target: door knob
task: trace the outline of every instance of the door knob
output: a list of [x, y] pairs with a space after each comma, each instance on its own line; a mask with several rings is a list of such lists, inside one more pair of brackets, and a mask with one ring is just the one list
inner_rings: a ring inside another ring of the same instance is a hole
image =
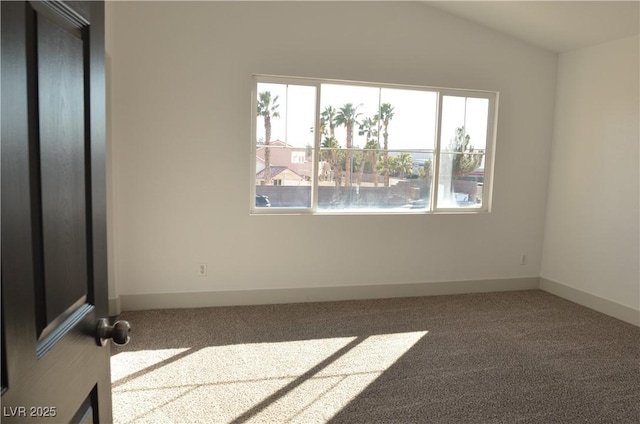
[[129, 334], [131, 330], [130, 324], [126, 321], [122, 320], [116, 321], [113, 325], [109, 325], [109, 321], [105, 318], [98, 319], [96, 338], [98, 345], [105, 346], [108, 339], [112, 339], [113, 342], [118, 345], [125, 345], [129, 342], [130, 338]]

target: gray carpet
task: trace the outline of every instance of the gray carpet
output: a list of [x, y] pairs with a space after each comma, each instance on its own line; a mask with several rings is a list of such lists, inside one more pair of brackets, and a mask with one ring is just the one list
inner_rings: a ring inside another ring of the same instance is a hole
[[118, 423], [239, 423], [244, 422], [287, 423], [640, 423], [640, 329], [539, 290], [526, 291], [374, 300], [129, 312], [119, 316], [132, 324], [132, 341], [125, 347], [112, 346], [112, 369], [114, 421]]

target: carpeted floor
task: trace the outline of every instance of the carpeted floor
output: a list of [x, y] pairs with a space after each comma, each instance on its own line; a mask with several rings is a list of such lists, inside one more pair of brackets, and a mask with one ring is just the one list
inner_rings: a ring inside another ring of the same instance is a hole
[[127, 312], [119, 316], [132, 324], [132, 341], [125, 347], [112, 346], [112, 369], [114, 421], [118, 423], [239, 423], [244, 422], [283, 423], [640, 423], [640, 328], [609, 317], [538, 290], [512, 292], [337, 302]]

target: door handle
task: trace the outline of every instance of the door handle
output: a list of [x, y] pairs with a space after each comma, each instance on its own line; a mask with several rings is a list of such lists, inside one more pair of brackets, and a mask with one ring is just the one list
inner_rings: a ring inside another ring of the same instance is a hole
[[114, 325], [110, 325], [108, 319], [104, 318], [98, 320], [96, 335], [96, 340], [99, 346], [105, 346], [108, 339], [112, 339], [113, 342], [118, 345], [125, 345], [129, 342], [130, 338], [129, 334], [131, 330], [130, 324], [124, 320], [115, 321]]

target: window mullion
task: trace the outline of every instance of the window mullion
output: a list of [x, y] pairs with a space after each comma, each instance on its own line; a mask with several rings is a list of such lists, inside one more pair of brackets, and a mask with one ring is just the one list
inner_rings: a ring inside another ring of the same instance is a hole
[[320, 118], [321, 110], [320, 112], [321, 96], [321, 84], [316, 84], [316, 102], [315, 107], [316, 111], [315, 115], [314, 136], [313, 172], [312, 191], [312, 200], [311, 209], [313, 213], [317, 213], [319, 189], [319, 177], [320, 167], [319, 169], [320, 151], [321, 139], [322, 135], [320, 131]]
[[433, 171], [431, 192], [430, 199], [430, 211], [434, 212], [437, 206], [437, 202], [439, 179], [440, 158], [441, 144], [442, 109], [442, 101], [443, 97], [441, 92], [439, 90], [437, 96], [436, 119], [436, 135], [433, 159]]

